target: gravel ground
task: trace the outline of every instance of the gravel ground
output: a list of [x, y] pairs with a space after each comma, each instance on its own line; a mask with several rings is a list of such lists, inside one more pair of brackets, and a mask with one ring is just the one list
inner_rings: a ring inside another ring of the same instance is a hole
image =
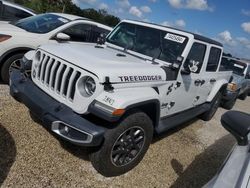
[[[189, 187], [200, 187], [210, 180], [216, 172], [231, 149], [235, 142], [234, 138], [225, 131], [220, 124], [220, 117], [226, 110], [219, 109], [212, 121], [206, 122], [196, 119], [184, 125], [177, 129], [156, 138], [150, 147], [142, 162], [133, 170], [126, 174], [119, 177], [111, 178], [106, 178], [97, 173], [92, 166], [87, 155], [86, 149], [77, 147], [67, 143], [62, 143], [48, 132], [41, 126], [32, 121], [26, 108], [21, 104], [13, 100], [8, 94], [8, 86], [0, 86], [0, 187], [23, 187], [27, 188], [32, 187], [153, 187], [157, 188], [164, 187], [182, 188]], [[245, 101], [238, 100], [234, 109], [243, 111], [250, 112], [250, 97]]]

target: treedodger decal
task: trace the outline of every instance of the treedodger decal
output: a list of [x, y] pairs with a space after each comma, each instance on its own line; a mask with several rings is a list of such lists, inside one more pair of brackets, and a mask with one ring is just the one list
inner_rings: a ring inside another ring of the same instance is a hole
[[162, 76], [158, 75], [154, 75], [150, 76], [118, 76], [121, 82], [133, 82], [148, 81], [162, 81]]

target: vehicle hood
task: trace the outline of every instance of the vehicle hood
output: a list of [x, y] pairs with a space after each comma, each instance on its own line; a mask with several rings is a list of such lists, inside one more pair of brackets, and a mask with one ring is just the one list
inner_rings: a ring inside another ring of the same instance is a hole
[[39, 47], [39, 48], [52, 54], [75, 65], [92, 73], [98, 77], [101, 83], [105, 82], [105, 77], [109, 77], [111, 83], [123, 83], [158, 82], [162, 82], [166, 79], [166, 75], [163, 69], [158, 65], [153, 65], [151, 61], [143, 59], [115, 49], [109, 47], [97, 48], [95, 44], [63, 44], [57, 45], [47, 44]]

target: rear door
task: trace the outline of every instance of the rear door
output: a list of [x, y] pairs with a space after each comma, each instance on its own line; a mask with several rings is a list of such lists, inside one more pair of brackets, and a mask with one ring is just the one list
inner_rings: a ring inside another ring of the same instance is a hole
[[216, 82], [219, 80], [222, 75], [219, 72], [219, 65], [221, 58], [222, 53], [222, 49], [217, 47], [217, 46], [210, 45], [208, 56], [207, 56], [203, 67], [200, 75], [199, 82], [200, 80], [199, 87], [197, 96], [198, 98], [196, 105], [197, 103], [197, 105], [205, 103]]

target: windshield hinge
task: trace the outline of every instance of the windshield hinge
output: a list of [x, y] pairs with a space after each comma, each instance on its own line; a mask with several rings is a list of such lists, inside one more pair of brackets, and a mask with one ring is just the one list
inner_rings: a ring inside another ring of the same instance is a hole
[[114, 89], [114, 88], [110, 82], [110, 78], [109, 77], [105, 77], [105, 82], [103, 83], [104, 87], [104, 90], [107, 91], [113, 91]]

